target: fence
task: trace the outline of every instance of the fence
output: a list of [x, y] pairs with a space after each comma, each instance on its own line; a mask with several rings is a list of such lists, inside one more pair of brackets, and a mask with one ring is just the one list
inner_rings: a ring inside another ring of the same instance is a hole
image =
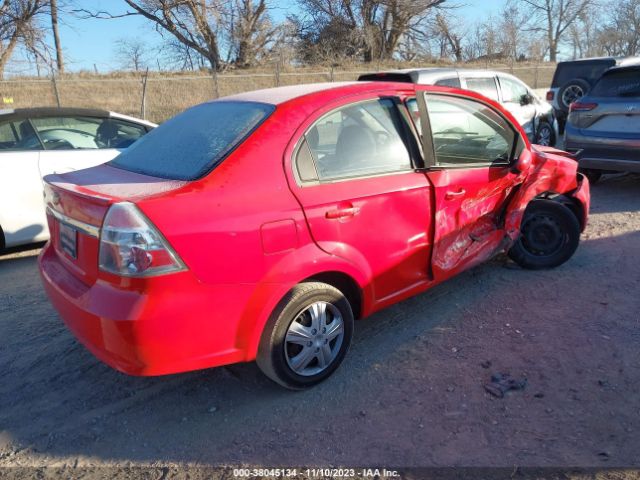
[[[277, 67], [274, 72], [214, 75], [200, 74], [189, 75], [152, 73], [139, 75], [125, 74], [118, 76], [69, 77], [46, 79], [30, 78], [0, 81], [0, 95], [6, 108], [20, 108], [40, 106], [53, 106], [99, 108], [148, 119], [155, 122], [161, 122], [190, 106], [218, 97], [264, 88], [305, 83], [351, 81], [367, 71], [346, 71], [330, 69], [325, 70], [284, 72]], [[488, 68], [514, 74], [535, 89], [544, 88], [550, 85], [555, 65], [506, 66], [490, 66], [480, 65], [476, 68]]]

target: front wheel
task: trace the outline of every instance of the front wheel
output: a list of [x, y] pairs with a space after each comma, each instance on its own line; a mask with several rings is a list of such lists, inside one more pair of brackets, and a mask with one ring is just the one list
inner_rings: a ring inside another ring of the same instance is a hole
[[564, 263], [572, 257], [578, 246], [580, 238], [580, 224], [573, 212], [563, 204], [554, 201], [541, 199], [532, 201], [527, 208], [522, 221], [519, 238], [508, 252], [509, 257], [523, 268], [530, 269], [544, 269], [556, 267]]
[[536, 134], [535, 143], [538, 145], [551, 147], [555, 145], [555, 132], [552, 126], [548, 122], [542, 121], [539, 126]]
[[339, 290], [327, 284], [316, 282], [308, 282], [300, 284], [293, 288], [274, 310], [263, 332], [256, 361], [263, 373], [274, 381], [287, 388], [299, 390], [311, 387], [326, 379], [339, 367], [345, 356], [352, 338], [354, 318], [349, 302]]

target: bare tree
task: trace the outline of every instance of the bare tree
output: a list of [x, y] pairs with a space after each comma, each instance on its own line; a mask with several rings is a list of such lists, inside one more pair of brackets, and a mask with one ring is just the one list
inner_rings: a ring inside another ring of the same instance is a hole
[[239, 67], [246, 67], [258, 63], [262, 57], [266, 55], [278, 36], [279, 28], [273, 24], [268, 14], [268, 6], [266, 0], [231, 0], [228, 4], [226, 10], [226, 29], [231, 47], [229, 51], [230, 60]]
[[4, 73], [7, 63], [18, 45], [22, 43], [30, 49], [37, 50], [40, 46], [42, 38], [42, 33], [37, 24], [37, 17], [44, 13], [49, 4], [47, 0], [2, 0], [0, 3], [0, 78]]
[[124, 69], [133, 70], [138, 72], [147, 67], [147, 56], [148, 46], [139, 38], [124, 38], [118, 40], [116, 43], [116, 55], [121, 65]]
[[307, 31], [321, 32], [327, 30], [333, 31], [341, 39], [353, 37], [353, 48], [357, 50], [362, 59], [368, 62], [378, 59], [390, 59], [396, 52], [402, 40], [413, 32], [426, 29], [426, 22], [435, 7], [441, 6], [447, 0], [298, 0], [299, 6], [309, 19], [304, 26]]
[[206, 58], [212, 69], [217, 70], [221, 69], [221, 57], [219, 40], [223, 14], [223, 0], [122, 0], [131, 10], [121, 14], [114, 14], [103, 11], [93, 12], [86, 9], [78, 9], [74, 12], [82, 14], [87, 18], [93, 18], [112, 19], [136, 15], [141, 16], [152, 22], [160, 33], [169, 35], [191, 50]]
[[463, 60], [463, 53], [462, 42], [463, 36], [455, 30], [448, 18], [441, 14], [436, 15], [436, 29], [441, 39], [440, 46], [440, 57], [444, 58], [452, 55], [458, 63]]
[[547, 39], [549, 55], [549, 60], [553, 62], [557, 61], [558, 50], [564, 35], [571, 26], [588, 7], [594, 3], [594, 0], [520, 0], [531, 8], [532, 14], [543, 26], [537, 29], [541, 31], [546, 35]]

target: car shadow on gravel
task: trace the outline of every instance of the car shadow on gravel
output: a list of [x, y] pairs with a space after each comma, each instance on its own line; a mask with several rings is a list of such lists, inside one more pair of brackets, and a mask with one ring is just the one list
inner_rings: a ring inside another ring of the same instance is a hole
[[[194, 462], [202, 464], [299, 465], [545, 465], [598, 466], [605, 459], [616, 465], [636, 465], [640, 441], [632, 432], [640, 427], [636, 410], [640, 377], [637, 345], [640, 304], [633, 292], [640, 290], [640, 273], [628, 263], [640, 255], [640, 231], [585, 240], [572, 260], [556, 270], [532, 272], [519, 269], [501, 256], [427, 292], [389, 308], [356, 325], [354, 343], [344, 364], [329, 381], [307, 392], [288, 392], [264, 378], [253, 363], [157, 378], [139, 378], [122, 375], [99, 362], [71, 336], [49, 304], [39, 284], [35, 258], [4, 259], [0, 264], [0, 284], [19, 283], [10, 293], [0, 293], [0, 464], [46, 464], [55, 460], [88, 465], [117, 462]], [[482, 387], [495, 371], [528, 377], [528, 388], [499, 400], [491, 398]], [[620, 176], [595, 187], [596, 202], [613, 211], [601, 194], [639, 187], [639, 181]], [[640, 211], [640, 200], [632, 208]]]
[[635, 212], [640, 211], [640, 174], [624, 174], [620, 175], [605, 176], [598, 182], [591, 186], [592, 200], [591, 213], [595, 214], [602, 213]]

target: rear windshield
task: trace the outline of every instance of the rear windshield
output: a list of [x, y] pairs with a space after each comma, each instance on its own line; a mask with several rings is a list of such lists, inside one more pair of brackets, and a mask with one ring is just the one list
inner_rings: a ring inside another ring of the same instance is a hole
[[629, 70], [610, 73], [601, 78], [591, 91], [590, 96], [599, 97], [640, 97], [640, 69]]
[[568, 82], [577, 79], [583, 79], [592, 84], [601, 76], [604, 71], [616, 64], [615, 59], [604, 59], [602, 60], [586, 61], [559, 63], [556, 70], [552, 83], [552, 88], [560, 88]]
[[178, 180], [194, 180], [208, 173], [252, 133], [274, 110], [274, 106], [261, 103], [223, 101], [203, 104], [189, 109], [166, 122], [146, 135], [109, 163], [115, 167], [147, 175]]

